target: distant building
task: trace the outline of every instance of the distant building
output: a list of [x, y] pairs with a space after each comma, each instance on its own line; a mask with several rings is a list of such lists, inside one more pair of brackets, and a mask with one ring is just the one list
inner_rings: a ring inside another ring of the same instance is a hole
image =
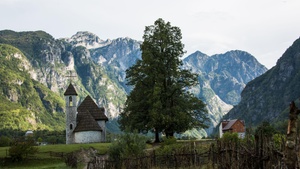
[[25, 137], [32, 136], [33, 136], [33, 131], [31, 130], [27, 130], [25, 134]]
[[105, 123], [109, 120], [105, 114], [105, 110], [103, 107], [99, 108], [90, 96], [87, 96], [77, 108], [77, 94], [74, 87], [71, 82], [64, 94], [65, 98], [66, 106], [66, 144], [81, 143], [85, 143], [106, 142], [106, 128]]
[[238, 133], [238, 134], [240, 138], [244, 138], [245, 136], [245, 124], [244, 120], [235, 119], [233, 120], [225, 120], [221, 121], [219, 129], [219, 134], [220, 138], [222, 137], [225, 132], [234, 132]]

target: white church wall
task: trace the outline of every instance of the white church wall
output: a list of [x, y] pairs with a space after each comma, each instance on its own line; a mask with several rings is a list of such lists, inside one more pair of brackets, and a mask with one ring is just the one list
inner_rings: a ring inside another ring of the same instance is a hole
[[97, 121], [98, 124], [101, 128], [103, 130], [101, 134], [101, 142], [106, 142], [106, 128], [105, 121], [103, 120], [99, 121]]
[[80, 132], [76, 132], [75, 135], [75, 143], [88, 143], [101, 142], [101, 132], [99, 131], [82, 131]]

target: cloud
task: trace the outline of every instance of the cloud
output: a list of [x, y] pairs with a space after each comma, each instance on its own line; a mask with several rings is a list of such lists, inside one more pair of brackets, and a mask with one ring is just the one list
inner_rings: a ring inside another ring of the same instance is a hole
[[120, 37], [129, 37], [138, 40], [142, 40], [143, 33], [146, 26], [152, 25], [156, 19], [162, 18], [166, 21], [170, 21], [172, 25], [180, 28], [183, 36], [183, 42], [188, 53], [192, 53], [197, 50], [201, 51], [210, 55], [236, 49], [247, 51], [256, 57], [261, 62], [269, 68], [273, 66], [284, 51], [287, 48], [300, 36], [300, 22], [298, 22], [300, 14], [299, 8], [300, 4], [300, 0], [225, 0], [191, 0], [187, 1], [177, 0], [155, 0], [151, 1], [131, 0], [124, 1], [120, 0], [101, 1], [97, 0], [89, 0], [85, 1], [79, 0], [1, 0], [0, 20], [1, 20], [0, 30], [7, 29], [11, 29], [17, 31], [28, 31], [43, 30], [51, 34], [56, 38], [66, 37], [70, 37], [78, 31], [89, 31], [94, 33], [103, 39], [114, 39]]

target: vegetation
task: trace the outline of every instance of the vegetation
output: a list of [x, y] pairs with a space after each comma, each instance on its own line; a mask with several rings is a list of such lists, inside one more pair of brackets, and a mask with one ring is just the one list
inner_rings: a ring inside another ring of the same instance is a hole
[[225, 132], [222, 136], [222, 138], [220, 138], [220, 140], [227, 143], [231, 142], [235, 142], [236, 143], [240, 140], [238, 135], [239, 134], [235, 132], [233, 133], [229, 132]]
[[25, 131], [30, 129], [32, 130], [36, 129], [61, 130], [64, 128], [64, 113], [63, 115], [64, 100], [45, 86], [32, 79], [25, 68], [26, 58], [21, 51], [9, 45], [0, 44], [0, 118], [0, 130], [9, 129]]
[[199, 128], [206, 127], [205, 123], [208, 119], [204, 103], [193, 95], [187, 89], [197, 84], [197, 75], [181, 68], [182, 62], [180, 59], [184, 53], [183, 49], [184, 45], [181, 42], [182, 35], [180, 29], [161, 19], [155, 21], [154, 25], [146, 27], [143, 38], [144, 40], [141, 45], [142, 55], [142, 59], [126, 71], [126, 77], [128, 84], [134, 86], [126, 101], [124, 110], [120, 115], [120, 123], [123, 130], [128, 127], [132, 130], [138, 130], [144, 132], [151, 131], [155, 131], [155, 142], [159, 142], [159, 132], [164, 132], [168, 137], [173, 135], [176, 132], [180, 133], [195, 127]]
[[35, 145], [33, 138], [30, 137], [30, 136], [25, 138], [19, 139], [15, 139], [11, 144], [11, 145], [9, 149], [9, 155], [12, 161], [12, 162], [16, 162], [20, 161], [27, 160], [28, 157], [31, 156], [35, 155], [38, 151], [38, 148], [33, 146]]
[[129, 157], [133, 157], [136, 158], [145, 155], [146, 141], [146, 140], [145, 136], [140, 135], [136, 133], [126, 133], [122, 135], [121, 135], [113, 142], [108, 151], [109, 157], [112, 160], [117, 162], [121, 160]]
[[269, 122], [263, 121], [257, 128], [255, 131], [255, 135], [260, 135], [264, 136], [268, 138], [271, 138], [274, 134], [278, 133], [277, 132], [273, 126], [271, 126]]
[[8, 154], [8, 149], [11, 147], [0, 147], [0, 159], [5, 161], [0, 161], [0, 168], [12, 168], [16, 169], [20, 168], [37, 169], [42, 168], [46, 169], [47, 168], [58, 168], [60, 169], [67, 168], [64, 159], [60, 157], [53, 156], [52, 157], [50, 152], [57, 153], [62, 153], [63, 155], [83, 149], [87, 149], [91, 147], [95, 148], [98, 152], [100, 154], [106, 154], [111, 144], [112, 143], [94, 143], [90, 144], [69, 144], [71, 145], [61, 144], [50, 145], [40, 146], [35, 146], [33, 147], [38, 148], [38, 151], [33, 158], [29, 157], [26, 161], [20, 161], [16, 163], [13, 163], [8, 159], [4, 160], [5, 159], [4, 157], [9, 157]]

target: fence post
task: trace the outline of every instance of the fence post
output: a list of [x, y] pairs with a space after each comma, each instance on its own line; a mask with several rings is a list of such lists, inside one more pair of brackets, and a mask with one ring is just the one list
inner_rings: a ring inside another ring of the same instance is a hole
[[285, 162], [288, 168], [291, 169], [295, 168], [297, 165], [297, 157], [298, 155], [296, 151], [297, 144], [296, 146], [297, 136], [297, 122], [299, 111], [295, 104], [293, 100], [290, 105], [289, 117], [289, 121], [287, 135], [286, 147], [285, 158], [286, 156]]

